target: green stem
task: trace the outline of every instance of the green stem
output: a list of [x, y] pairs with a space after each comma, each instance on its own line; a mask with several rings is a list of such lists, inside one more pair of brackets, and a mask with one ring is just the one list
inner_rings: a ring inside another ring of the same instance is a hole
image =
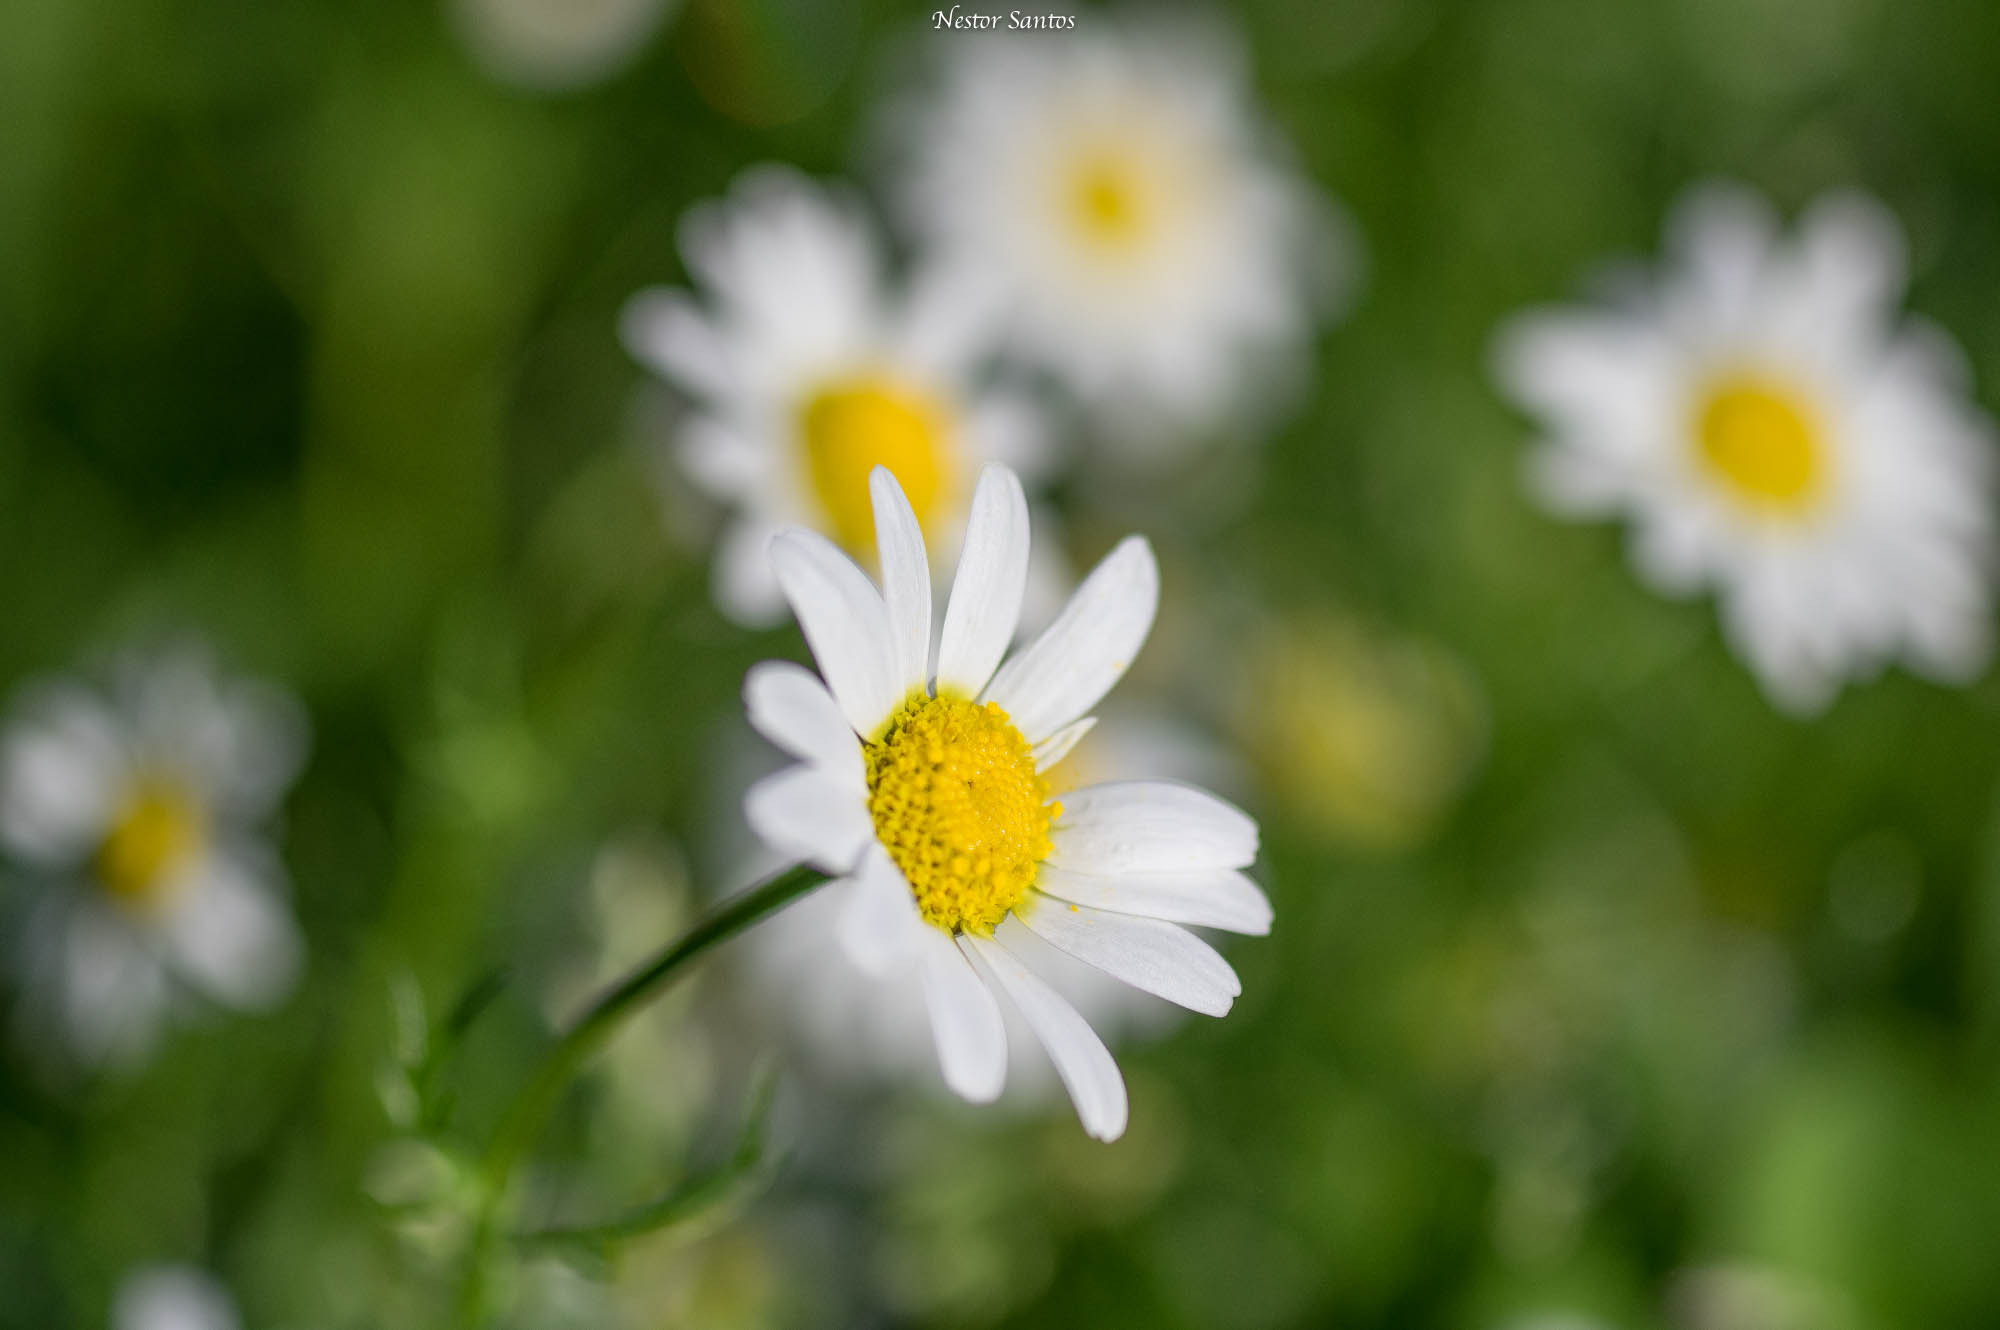
[[827, 881], [827, 875], [802, 864], [782, 871], [718, 907], [648, 961], [605, 991], [549, 1052], [507, 1108], [481, 1161], [480, 1172], [483, 1185], [467, 1275], [460, 1294], [460, 1324], [474, 1327], [482, 1313], [484, 1273], [498, 1234], [498, 1218], [515, 1169], [540, 1137], [565, 1088], [578, 1071], [629, 1018], [659, 994], [685, 966], [705, 952]]

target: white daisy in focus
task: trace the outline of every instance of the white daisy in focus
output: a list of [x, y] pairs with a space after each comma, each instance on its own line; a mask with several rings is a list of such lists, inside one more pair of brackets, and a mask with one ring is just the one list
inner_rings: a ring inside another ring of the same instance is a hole
[[632, 63], [677, 5], [677, 0], [446, 0], [452, 22], [472, 58], [492, 77], [516, 86], [553, 91], [582, 87], [610, 77]]
[[[836, 930], [844, 901], [835, 893], [818, 891], [752, 930], [741, 945], [745, 969], [756, 1002], [789, 1031], [802, 1058], [821, 1076], [846, 1084], [932, 1079], [936, 1056], [919, 974], [875, 975], [861, 970], [825, 939]], [[1061, 761], [1042, 772], [1053, 794], [1133, 773], [1225, 790], [1241, 784], [1241, 776], [1211, 740], [1156, 709], [1126, 706], [1103, 709], [1094, 728]], [[1120, 981], [1023, 931], [1011, 942], [1035, 971], [1112, 1047], [1159, 1034], [1177, 1024], [1181, 1009]], [[1006, 1099], [1025, 1108], [1038, 1106], [1061, 1089], [1044, 1064], [1027, 1056], [1035, 1036], [1016, 1018], [1007, 1021], [1012, 1071], [1005, 1088]], [[783, 867], [787, 857], [761, 846], [737, 880], [755, 881]]]
[[1253, 109], [1245, 53], [1226, 31], [1185, 22], [1126, 25], [1097, 16], [1056, 40], [953, 38], [939, 89], [894, 107], [886, 136], [904, 168], [896, 189], [902, 215], [939, 263], [997, 298], [1013, 352], [1059, 378], [1102, 416], [1126, 428], [1111, 435], [1156, 449], [1265, 396], [1276, 372], [1295, 372], [1316, 319], [1327, 312], [1354, 259], [1342, 216], [1287, 165]]
[[1846, 680], [1870, 676], [1893, 658], [1942, 681], [1974, 677], [1990, 658], [1991, 424], [1972, 403], [1964, 361], [1942, 332], [1898, 312], [1906, 281], [1904, 245], [1896, 223], [1879, 205], [1856, 195], [1833, 195], [1814, 204], [1788, 239], [1763, 201], [1743, 190], [1711, 187], [1693, 192], [1669, 222], [1669, 271], [1622, 304], [1530, 314], [1506, 328], [1498, 344], [1498, 376], [1510, 395], [1542, 421], [1547, 435], [1531, 459], [1532, 488], [1553, 512], [1584, 517], [1626, 516], [1632, 524], [1631, 556], [1641, 576], [1668, 595], [1715, 588], [1727, 637], [1781, 707], [1801, 713], [1824, 709]]
[[163, 1019], [189, 989], [224, 1006], [267, 1010], [288, 995], [300, 967], [304, 946], [286, 903], [283, 870], [261, 830], [304, 761], [307, 722], [295, 699], [268, 684], [218, 678], [204, 654], [190, 650], [155, 658], [126, 660], [106, 693], [69, 678], [24, 688], [0, 737], [0, 841], [18, 862], [51, 882], [25, 928], [23, 1017], [35, 1042], [56, 1041], [82, 1066], [130, 1066], [149, 1054]]
[[115, 1296], [110, 1320], [111, 1330], [240, 1330], [241, 1321], [228, 1291], [210, 1275], [195, 1267], [183, 1265], [153, 1265], [132, 1271], [121, 1281]]
[[1001, 664], [1015, 631], [1027, 574], [1030, 520], [1019, 481], [1004, 466], [986, 467], [974, 493], [965, 544], [932, 658], [930, 566], [914, 508], [886, 468], [871, 476], [882, 589], [825, 538], [794, 528], [772, 540], [771, 561], [826, 682], [796, 664], [769, 661], [751, 669], [744, 691], [752, 725], [802, 763], [761, 782], [746, 795], [745, 816], [764, 841], [841, 879], [824, 890], [842, 902], [834, 931], [851, 960], [873, 975], [918, 975], [945, 1083], [972, 1103], [995, 1100], [1006, 1082], [1007, 1040], [998, 994], [1005, 994], [1047, 1051], [1090, 1136], [1115, 1140], [1127, 1124], [1126, 1090], [1114, 1060], [1081, 1015], [1019, 959], [1031, 935], [1140, 989], [1205, 1014], [1225, 1015], [1241, 987], [1229, 964], [1181, 924], [1263, 934], [1272, 916], [1263, 892], [1241, 872], [1257, 855], [1257, 825], [1239, 810], [1196, 788], [1159, 780], [1097, 784], [1052, 801], [1046, 773], [1093, 724], [1087, 714], [1123, 673], [1149, 632], [1157, 605], [1158, 571], [1148, 543], [1130, 536], [1102, 561], [1037, 640]]
[[680, 232], [682, 253], [706, 300], [676, 290], [650, 289], [635, 295], [623, 315], [623, 336], [631, 354], [693, 398], [694, 408], [677, 433], [676, 461], [697, 486], [736, 511], [714, 555], [715, 597], [722, 610], [744, 625], [767, 626], [782, 620], [784, 606], [766, 554], [772, 535], [800, 524], [827, 534], [858, 560], [873, 560], [868, 476], [878, 464], [895, 473], [939, 558], [957, 549], [970, 485], [983, 462], [998, 461], [1033, 472], [1044, 458], [1040, 415], [1026, 398], [978, 385], [973, 377], [985, 350], [982, 304], [946, 281], [919, 277], [904, 296], [891, 295], [876, 234], [854, 197], [780, 166], [762, 166], [743, 173], [726, 198], [691, 210]]

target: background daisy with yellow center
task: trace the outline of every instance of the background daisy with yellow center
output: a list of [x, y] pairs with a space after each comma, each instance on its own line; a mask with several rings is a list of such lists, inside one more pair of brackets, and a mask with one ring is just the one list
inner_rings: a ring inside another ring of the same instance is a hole
[[1806, 212], [1794, 237], [1783, 237], [1768, 204], [1742, 189], [1709, 186], [1691, 193], [1668, 224], [1669, 269], [1657, 284], [1638, 284], [1624, 304], [1529, 314], [1505, 329], [1497, 348], [1502, 386], [1547, 429], [1530, 462], [1532, 488], [1551, 510], [1571, 516], [1626, 516], [1632, 527], [1631, 557], [1643, 577], [1670, 595], [1715, 588], [1727, 637], [1779, 705], [1798, 712], [1822, 709], [1847, 679], [1869, 676], [1893, 658], [1939, 680], [1962, 681], [1982, 670], [1990, 654], [1992, 425], [1971, 400], [1965, 363], [1942, 332], [1897, 310], [1906, 283], [1904, 246], [1896, 222], [1876, 203], [1853, 194], [1825, 197]]
[[1113, 426], [1106, 436], [1153, 452], [1269, 397], [1268, 389], [1297, 370], [1315, 320], [1329, 311], [1353, 264], [1344, 219], [1290, 167], [1253, 110], [1244, 50], [1220, 22], [1126, 21], [1095, 14], [1088, 25], [1051, 42], [973, 36], [951, 42], [937, 86], [894, 106], [885, 133], [903, 169], [893, 184], [901, 215], [938, 263], [997, 299], [1011, 352], [1063, 382]]
[[266, 684], [218, 678], [205, 652], [188, 649], [123, 661], [106, 692], [67, 677], [24, 688], [0, 737], [0, 841], [13, 858], [49, 883], [28, 918], [19, 965], [26, 990], [20, 1013], [35, 1044], [59, 1048], [69, 1061], [87, 1066], [132, 1064], [150, 1052], [164, 1018], [196, 995], [232, 1008], [268, 1009], [289, 994], [303, 959], [303, 942], [286, 902], [284, 873], [263, 829], [305, 758], [306, 720], [295, 699]]
[[1091, 728], [1090, 712], [1125, 670], [1149, 632], [1157, 604], [1158, 568], [1144, 539], [1129, 537], [1101, 562], [1043, 633], [1003, 664], [1019, 618], [1030, 550], [1026, 501], [1012, 472], [988, 466], [974, 493], [965, 544], [933, 653], [930, 566], [912, 504], [886, 469], [870, 478], [883, 578], [880, 589], [827, 539], [798, 528], [775, 538], [770, 557], [821, 672], [778, 661], [754, 667], [744, 686], [751, 723], [801, 763], [761, 782], [745, 797], [748, 821], [770, 845], [839, 877], [838, 942], [859, 967], [878, 975], [918, 974], [945, 1083], [974, 1103], [995, 1099], [1006, 1081], [1007, 1041], [998, 996], [1004, 994], [1047, 1050], [1089, 1134], [1110, 1140], [1122, 1133], [1128, 1112], [1122, 1078], [1102, 1042], [1070, 1005], [1021, 961], [1013, 941], [1025, 931], [1133, 986], [1205, 1014], [1224, 1015], [1241, 989], [1228, 963], [1182, 924], [1260, 933], [1271, 923], [1265, 896], [1242, 872], [1257, 854], [1257, 827], [1245, 814], [1202, 790], [1161, 780], [1107, 783], [1052, 796], [1046, 772]]
[[948, 276], [919, 274], [892, 292], [876, 233], [857, 199], [781, 166], [745, 171], [725, 199], [694, 208], [681, 227], [681, 250], [705, 300], [664, 287], [642, 291], [626, 307], [623, 336], [634, 355], [689, 396], [693, 408], [677, 427], [675, 459], [696, 485], [734, 511], [714, 556], [714, 590], [718, 606], [741, 624], [764, 627], [781, 619], [784, 605], [765, 553], [773, 534], [793, 524], [821, 531], [866, 564], [875, 558], [867, 476], [879, 464], [896, 471], [931, 545], [946, 555], [958, 547], [967, 496], [982, 464], [995, 460], [1036, 475], [1047, 456], [1042, 421], [1031, 400], [981, 382], [989, 325], [985, 304]]

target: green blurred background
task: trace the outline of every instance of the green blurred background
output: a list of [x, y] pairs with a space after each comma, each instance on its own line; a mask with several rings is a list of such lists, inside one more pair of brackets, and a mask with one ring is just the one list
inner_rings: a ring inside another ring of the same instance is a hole
[[[1106, 500], [1080, 469], [1056, 495], [1079, 561], [1136, 527], [1160, 541], [1167, 582], [1156, 652], [1193, 642], [1209, 667], [1158, 690], [1245, 761], [1278, 927], [1230, 948], [1246, 989], [1235, 1013], [1120, 1052], [1135, 1101], [1127, 1139], [1096, 1147], [1068, 1114], [977, 1114], [906, 1095], [837, 1106], [790, 1080], [774, 1130], [798, 1148], [762, 1198], [601, 1264], [524, 1268], [518, 1324], [1497, 1327], [1546, 1313], [1673, 1330], [1968, 1330], [2000, 1324], [2000, 742], [2000, 682], [1950, 692], [1892, 672], [1806, 725], [1775, 714], [1720, 641], [1709, 605], [1657, 600], [1630, 577], [1614, 530], [1552, 523], [1523, 499], [1518, 466], [1529, 427], [1502, 407], [1485, 372], [1492, 327], [1520, 305], [1565, 297], [1604, 258], [1654, 251], [1661, 214], [1687, 183], [1717, 174], [1752, 181], [1788, 208], [1843, 184], [1881, 196], [1911, 234], [1914, 307], [1955, 334], [1990, 405], [2000, 380], [2000, 9], [1986, 0], [1267, 0], [1238, 9], [1266, 112], [1364, 237], [1368, 268], [1350, 315], [1320, 338], [1308, 393], [1269, 441], [1231, 440]], [[0, 1326], [100, 1326], [121, 1273], [147, 1260], [191, 1260], [232, 1287], [249, 1328], [440, 1325], [451, 1240], [384, 1205], [405, 1139], [380, 1086], [400, 1036], [500, 963], [511, 978], [461, 1056], [458, 1118], [476, 1137], [547, 1036], [541, 991], [590, 947], [592, 890], [614, 845], [658, 891], [663, 929], [717, 886], [725, 734], [749, 663], [803, 651], [795, 632], [743, 633], [711, 608], [702, 545], [662, 515], [656, 425], [615, 323], [631, 291], [682, 280], [675, 220], [764, 159], [871, 183], [863, 148], [874, 107], [933, 35], [914, 6], [686, 0], [588, 86], [546, 91], [495, 78], [434, 4], [289, 0], [14, 0], [0, 32], [0, 681], [68, 668], [106, 646], [191, 629], [309, 703], [316, 741], [282, 838], [312, 956], [300, 992], [272, 1018], [219, 1017], [175, 1034], [138, 1080], [56, 1095], [10, 1051], [0, 1066]], [[706, 1044], [652, 1081], [663, 1097], [643, 1147], [610, 1128], [601, 1084], [574, 1103], [549, 1151], [609, 1188], [725, 1149], [745, 1071], [721, 966], [650, 1037]]]

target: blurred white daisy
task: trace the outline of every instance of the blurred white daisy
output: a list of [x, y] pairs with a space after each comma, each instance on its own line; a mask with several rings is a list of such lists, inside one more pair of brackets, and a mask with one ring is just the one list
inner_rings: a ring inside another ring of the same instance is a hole
[[1339, 214], [1288, 166], [1253, 109], [1244, 51], [1224, 29], [1187, 23], [1126, 24], [1095, 15], [1088, 25], [1052, 41], [968, 37], [950, 42], [940, 88], [894, 106], [886, 134], [903, 169], [896, 190], [901, 212], [936, 260], [997, 299], [1012, 350], [1061, 379], [1132, 439], [1155, 449], [1196, 427], [1256, 401], [1277, 377], [1295, 370], [1312, 327], [1353, 259]]
[[[844, 903], [832, 892], [813, 893], [760, 926], [745, 938], [742, 955], [754, 1000], [793, 1034], [800, 1054], [818, 1074], [845, 1083], [932, 1079], [936, 1056], [918, 973], [879, 975], [862, 971], [825, 940], [837, 927]], [[1101, 711], [1097, 725], [1061, 760], [1043, 773], [1053, 794], [1133, 773], [1228, 791], [1241, 777], [1213, 742], [1157, 709], [1126, 706]], [[1078, 1012], [1110, 1047], [1156, 1034], [1174, 1025], [1182, 1011], [1022, 932], [1012, 940], [1036, 972]], [[1017, 1017], [1006, 1020], [1012, 1070], [1005, 1088], [1006, 1099], [1025, 1108], [1038, 1106], [1061, 1089], [1044, 1064], [1028, 1054], [1036, 1038]], [[737, 880], [756, 880], [783, 866], [786, 857], [764, 846]]]
[[822, 536], [796, 528], [773, 539], [771, 561], [826, 682], [793, 663], [767, 662], [750, 671], [744, 691], [752, 724], [801, 763], [761, 782], [745, 797], [746, 818], [765, 841], [842, 879], [827, 890], [842, 901], [834, 932], [853, 962], [876, 975], [917, 974], [946, 1084], [969, 1102], [991, 1102], [1004, 1088], [1008, 1045], [997, 993], [1004, 993], [1049, 1053], [1089, 1135], [1114, 1140], [1127, 1123], [1126, 1089], [1112, 1056], [1075, 1009], [1020, 961], [1021, 938], [1031, 935], [1133, 986], [1207, 1015], [1226, 1014], [1241, 987], [1228, 963], [1180, 923], [1262, 934], [1272, 917], [1265, 896], [1241, 871], [1257, 854], [1258, 828], [1243, 812], [1196, 788], [1158, 780], [1094, 785], [1052, 801], [1046, 774], [1093, 724], [1086, 714], [1120, 677], [1151, 630], [1159, 580], [1150, 546], [1138, 536], [1123, 541], [1089, 576], [1047, 630], [1004, 664], [1027, 578], [1029, 518], [1020, 483], [1006, 467], [988, 466], [975, 489], [964, 548], [932, 659], [930, 568], [914, 508], [886, 468], [870, 477], [883, 588]]
[[451, 20], [471, 56], [487, 73], [504, 82], [535, 89], [556, 90], [580, 87], [608, 78], [631, 63], [677, 5], [677, 0], [447, 0]]
[[854, 197], [779, 166], [762, 166], [743, 173], [726, 199], [696, 207], [683, 222], [680, 249], [707, 302], [677, 290], [642, 290], [624, 311], [623, 335], [632, 354], [690, 396], [696, 405], [677, 433], [677, 461], [696, 485], [736, 510], [714, 556], [715, 599], [733, 619], [757, 627], [780, 621], [784, 607], [766, 553], [772, 535], [791, 524], [822, 531], [860, 560], [874, 557], [867, 477], [878, 464], [895, 472], [939, 558], [957, 549], [970, 483], [986, 460], [1035, 471], [1045, 455], [1041, 421], [1028, 399], [978, 384], [973, 377], [985, 349], [981, 305], [947, 281], [919, 277], [900, 297], [890, 291], [876, 234]]
[[209, 1274], [192, 1266], [163, 1264], [138, 1268], [125, 1276], [115, 1294], [110, 1321], [112, 1330], [240, 1330], [241, 1321], [228, 1291]]
[[0, 737], [0, 844], [51, 887], [35, 905], [25, 932], [23, 1015], [35, 1040], [54, 1039], [82, 1065], [132, 1064], [150, 1052], [163, 1016], [190, 990], [229, 1007], [269, 1008], [287, 996], [300, 966], [303, 944], [285, 901], [283, 870], [261, 829], [300, 768], [307, 738], [304, 714], [294, 699], [268, 684], [218, 678], [205, 654], [191, 650], [122, 662], [107, 693], [71, 678], [24, 688]]
[[1548, 431], [1531, 460], [1532, 488], [1554, 512], [1589, 517], [1623, 515], [1632, 522], [1631, 556], [1642, 577], [1669, 595], [1716, 589], [1726, 635], [1780, 706], [1803, 713], [1823, 709], [1847, 679], [1869, 676], [1894, 657], [1939, 680], [1966, 680], [1990, 657], [1991, 424], [1972, 403], [1964, 361], [1942, 332], [1898, 313], [1906, 279], [1903, 241], [1895, 221], [1876, 203], [1853, 194], [1825, 197], [1804, 215], [1795, 238], [1783, 238], [1769, 206], [1744, 190], [1710, 186], [1690, 194], [1667, 227], [1671, 267], [1655, 285], [1635, 281], [1624, 303], [1530, 314], [1506, 328], [1497, 346], [1500, 382]]

